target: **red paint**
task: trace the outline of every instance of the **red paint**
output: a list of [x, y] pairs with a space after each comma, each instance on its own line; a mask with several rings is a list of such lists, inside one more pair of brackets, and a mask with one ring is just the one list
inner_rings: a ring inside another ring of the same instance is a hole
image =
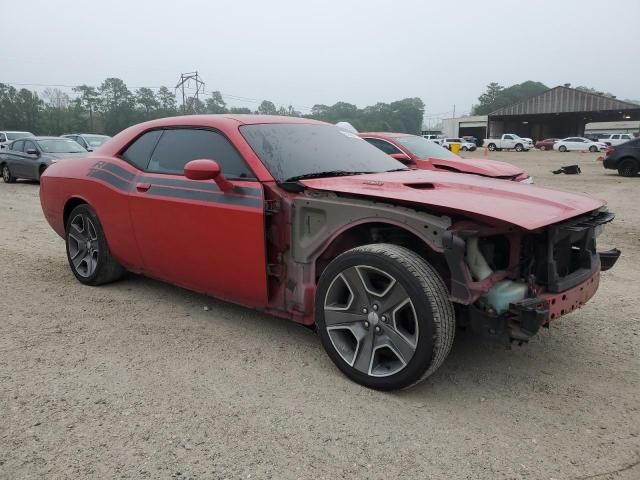
[[395, 139], [399, 137], [412, 135], [397, 133], [363, 132], [358, 134], [361, 137], [382, 139], [392, 144], [404, 153], [404, 156], [400, 154], [391, 154], [392, 157], [403, 162], [409, 161], [408, 165], [423, 170], [443, 171], [441, 170], [456, 171], [462, 173], [473, 174], [490, 177], [512, 178], [517, 181], [527, 178], [528, 174], [522, 169], [508, 163], [499, 161], [484, 159], [465, 159], [461, 157], [455, 159], [433, 158], [420, 158], [414, 154]]
[[[283, 191], [240, 134], [239, 126], [252, 123], [322, 123], [305, 119], [263, 116], [214, 116], [200, 115], [161, 119], [134, 126], [120, 133], [86, 158], [67, 159], [48, 168], [42, 177], [40, 194], [44, 215], [54, 230], [64, 237], [64, 210], [68, 202], [79, 201], [87, 203], [95, 209], [103, 227], [113, 256], [127, 269], [234, 302], [257, 308], [304, 323], [312, 323], [315, 276], [304, 282], [304, 304], [292, 303], [288, 297], [285, 255], [290, 255], [290, 213], [292, 201], [301, 194]], [[483, 227], [515, 225], [531, 231], [601, 207], [604, 202], [580, 195], [472, 175], [435, 171], [434, 164], [441, 160], [429, 159], [413, 171], [308, 180], [301, 183], [312, 189], [385, 200], [394, 203], [418, 206], [437, 214], [454, 215]], [[186, 176], [142, 172], [117, 156], [130, 142], [149, 129], [172, 126], [192, 126], [216, 129], [228, 138], [249, 165], [257, 180], [228, 182], [215, 162], [206, 159], [190, 162]], [[504, 173], [507, 164], [489, 162], [483, 167], [485, 172]], [[264, 209], [265, 201], [280, 203], [280, 209], [267, 216]], [[468, 171], [476, 168], [476, 161], [460, 161]], [[274, 276], [267, 276], [267, 264], [272, 265]], [[419, 184], [430, 188], [411, 188]]]

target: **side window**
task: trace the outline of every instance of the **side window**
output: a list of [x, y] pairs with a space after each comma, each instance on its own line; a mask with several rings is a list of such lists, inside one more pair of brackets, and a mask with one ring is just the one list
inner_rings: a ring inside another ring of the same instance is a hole
[[153, 151], [157, 144], [159, 139], [163, 132], [162, 130], [154, 130], [145, 133], [132, 143], [120, 156], [125, 160], [131, 163], [140, 169], [145, 170], [149, 163]]
[[0, 133], [0, 142], [6, 142], [7, 140], [6, 135], [4, 133]]
[[37, 150], [36, 145], [31, 141], [28, 140], [24, 142], [24, 152], [26, 152], [31, 149], [36, 150]]
[[504, 138], [506, 140], [513, 140], [513, 137], [510, 135], [505, 135]]
[[631, 139], [631, 136], [627, 134], [628, 135], [621, 135], [621, 139], [623, 139], [627, 140]]
[[620, 135], [612, 135], [611, 139], [615, 140], [620, 139]]
[[365, 138], [366, 141], [380, 150], [387, 154], [393, 154], [402, 153], [398, 148], [386, 141], [380, 139], [374, 138]]
[[11, 145], [10, 150], [15, 151], [21, 152], [23, 151], [24, 143], [25, 143], [24, 140], [17, 140], [19, 141], [14, 141]]
[[165, 130], [152, 154], [148, 169], [150, 171], [161, 173], [183, 174], [184, 167], [189, 161], [197, 159], [212, 159], [218, 163], [223, 174], [231, 178], [255, 178], [243, 159], [228, 140], [221, 134], [208, 129], [195, 129], [169, 129]]

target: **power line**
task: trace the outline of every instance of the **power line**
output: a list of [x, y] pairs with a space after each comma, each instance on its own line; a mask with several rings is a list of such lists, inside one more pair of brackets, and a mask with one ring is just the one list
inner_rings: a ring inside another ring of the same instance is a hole
[[[33, 83], [0, 82], [8, 85], [26, 87], [45, 87], [68, 88], [72, 89], [77, 87], [80, 85], [51, 84]], [[220, 92], [223, 98], [233, 100], [250, 103], [259, 104], [264, 100], [254, 98]], [[287, 102], [276, 102], [273, 103], [280, 105], [290, 105], [295, 108], [302, 110], [311, 111], [313, 107], [291, 104]], [[147, 88], [149, 89], [156, 90], [162, 88], [162, 86], [128, 86], [128, 88], [135, 89]], [[206, 95], [213, 93], [212, 91], [202, 90], [201, 88], [200, 92]]]

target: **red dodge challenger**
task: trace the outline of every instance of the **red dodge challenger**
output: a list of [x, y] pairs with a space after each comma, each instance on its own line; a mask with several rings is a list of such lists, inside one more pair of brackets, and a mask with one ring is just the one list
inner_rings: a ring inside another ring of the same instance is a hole
[[358, 135], [384, 152], [408, 166], [418, 169], [448, 171], [478, 175], [493, 178], [516, 181], [524, 183], [533, 183], [533, 179], [523, 169], [505, 162], [483, 159], [465, 159], [453, 153], [449, 150], [420, 136], [401, 133], [373, 132], [363, 132]]
[[490, 338], [524, 342], [552, 320], [576, 310], [596, 293], [601, 271], [613, 266], [620, 251], [597, 252], [595, 238], [613, 217], [601, 201], [582, 195], [451, 172], [409, 169], [354, 134], [325, 123], [292, 117], [224, 115], [216, 116], [187, 116], [150, 121], [127, 129], [84, 158], [69, 158], [47, 168], [41, 179], [41, 203], [47, 221], [65, 241], [70, 268], [77, 279], [86, 285], [99, 285], [119, 279], [129, 270], [315, 327], [330, 358], [350, 379], [375, 389], [395, 389], [410, 386], [435, 372], [450, 352], [457, 321]]

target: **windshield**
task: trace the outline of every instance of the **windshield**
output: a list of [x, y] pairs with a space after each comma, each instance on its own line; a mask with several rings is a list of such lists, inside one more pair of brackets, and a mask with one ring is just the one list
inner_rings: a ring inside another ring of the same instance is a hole
[[76, 142], [72, 140], [60, 138], [61, 139], [52, 139], [38, 140], [37, 142], [43, 152], [48, 153], [79, 153], [87, 151]]
[[107, 141], [110, 137], [101, 135], [84, 135], [83, 137], [88, 144], [88, 145], [92, 147], [96, 147], [100, 146]]
[[33, 134], [29, 132], [6, 132], [6, 136], [9, 141], [27, 137], [33, 136]]
[[417, 157], [421, 159], [435, 158], [446, 159], [459, 159], [459, 157], [447, 149], [433, 142], [428, 141], [422, 137], [414, 136], [403, 136], [393, 138], [396, 142], [404, 147]]
[[326, 177], [338, 173], [376, 173], [401, 169], [406, 170], [405, 166], [370, 144], [355, 134], [342, 130], [331, 125], [305, 124], [258, 124], [240, 126], [240, 132], [276, 180], [282, 182], [292, 178], [329, 172]]

